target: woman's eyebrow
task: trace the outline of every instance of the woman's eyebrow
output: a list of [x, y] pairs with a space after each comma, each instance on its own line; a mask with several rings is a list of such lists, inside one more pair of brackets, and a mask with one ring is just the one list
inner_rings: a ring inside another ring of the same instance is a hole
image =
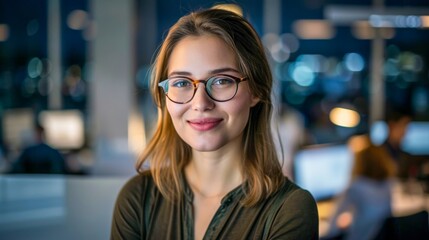
[[174, 71], [168, 74], [169, 77], [176, 75], [181, 76], [189, 76], [193, 75], [189, 72], [183, 71]]
[[227, 67], [225, 68], [221, 68], [210, 71], [211, 74], [216, 74], [226, 72], [234, 72], [239, 73], [239, 71], [233, 68]]
[[[220, 68], [209, 71], [209, 75], [214, 75], [227, 72], [231, 72], [240, 73], [239, 71], [233, 68], [227, 67], [225, 68]], [[176, 76], [180, 76], [191, 77], [192, 75], [192, 73], [185, 71], [174, 71], [168, 74], [168, 78], [170, 78]]]
[[[239, 71], [233, 68], [227, 67], [223, 68], [215, 69], [208, 72], [210, 73], [208, 74], [213, 75], [226, 72], [234, 72], [239, 73]], [[169, 77], [174, 76], [191, 76], [193, 75], [189, 72], [185, 71], [174, 71], [168, 74]]]

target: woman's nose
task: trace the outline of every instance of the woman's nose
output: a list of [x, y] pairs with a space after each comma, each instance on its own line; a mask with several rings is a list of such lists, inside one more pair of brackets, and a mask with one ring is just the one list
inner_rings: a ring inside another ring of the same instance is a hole
[[192, 103], [192, 107], [194, 110], [203, 111], [209, 110], [213, 108], [215, 104], [213, 100], [210, 98], [205, 89], [205, 84], [203, 83], [199, 83], [197, 86], [195, 94], [191, 102]]

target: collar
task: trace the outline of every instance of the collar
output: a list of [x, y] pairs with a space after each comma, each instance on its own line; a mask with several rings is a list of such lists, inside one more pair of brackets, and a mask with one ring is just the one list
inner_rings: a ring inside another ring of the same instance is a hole
[[[229, 192], [223, 197], [221, 201], [221, 205], [228, 204], [229, 204], [241, 198], [243, 194], [243, 190], [244, 184], [241, 184]], [[192, 203], [193, 201], [194, 195], [192, 190], [189, 184], [186, 179], [184, 172], [182, 172], [181, 175], [181, 181], [184, 191], [184, 197], [187, 202]]]

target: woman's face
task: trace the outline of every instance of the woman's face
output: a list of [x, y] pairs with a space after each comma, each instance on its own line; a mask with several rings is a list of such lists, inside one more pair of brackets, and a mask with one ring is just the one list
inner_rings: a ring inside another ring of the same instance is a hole
[[[251, 107], [257, 104], [259, 100], [250, 93], [249, 87], [247, 81], [239, 83], [237, 92], [234, 98], [226, 102], [218, 102], [211, 99], [205, 91], [203, 83], [198, 83], [196, 92], [193, 98], [190, 102], [183, 104], [178, 104], [166, 99], [167, 105], [167, 109], [172, 119], [173, 124], [179, 136], [195, 150], [204, 152], [215, 151], [229, 144], [241, 144], [243, 130], [247, 124]], [[238, 70], [238, 66], [233, 52], [220, 38], [204, 35], [206, 36], [190, 36], [183, 39], [176, 45], [171, 54], [168, 64], [168, 78], [182, 76], [197, 80], [205, 80], [210, 77], [217, 74], [226, 74], [237, 77], [245, 77]]]

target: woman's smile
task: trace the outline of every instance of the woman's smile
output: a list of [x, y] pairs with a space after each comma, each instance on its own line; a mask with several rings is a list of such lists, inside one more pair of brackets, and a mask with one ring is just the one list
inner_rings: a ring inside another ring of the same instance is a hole
[[189, 120], [188, 122], [189, 124], [194, 130], [201, 131], [208, 131], [213, 129], [217, 127], [223, 120], [222, 118], [202, 118], [200, 119]]

